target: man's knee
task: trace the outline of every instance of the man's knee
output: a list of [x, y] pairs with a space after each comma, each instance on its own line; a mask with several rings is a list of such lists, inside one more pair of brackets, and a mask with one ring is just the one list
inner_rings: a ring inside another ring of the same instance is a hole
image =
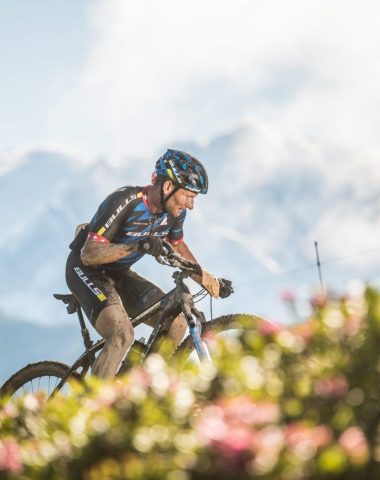
[[95, 327], [98, 332], [105, 340], [109, 341], [118, 348], [123, 349], [127, 349], [132, 343], [134, 339], [134, 334], [133, 327], [129, 318], [123, 307], [117, 304], [108, 306], [101, 311], [95, 323]]
[[115, 327], [114, 333], [112, 337], [112, 343], [116, 345], [120, 349], [124, 350], [128, 349], [134, 340], [134, 331], [131, 323], [129, 319], [127, 321], [123, 320], [120, 320]]
[[185, 335], [188, 326], [186, 321], [183, 315], [181, 313], [173, 322], [170, 328], [168, 333], [170, 337], [177, 346], [182, 340]]

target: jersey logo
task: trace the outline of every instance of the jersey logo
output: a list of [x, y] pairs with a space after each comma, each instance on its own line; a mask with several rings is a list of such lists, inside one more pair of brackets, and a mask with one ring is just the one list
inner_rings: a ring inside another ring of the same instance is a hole
[[167, 217], [165, 217], [160, 224], [160, 226], [163, 226], [168, 224], [167, 219]]
[[132, 237], [140, 237], [157, 236], [161, 237], [162, 236], [166, 236], [169, 232], [170, 231], [158, 232], [150, 232], [152, 233], [144, 232], [138, 232], [128, 231], [130, 232], [125, 232], [125, 236]]
[[127, 198], [123, 204], [119, 205], [119, 206], [116, 210], [116, 211], [107, 221], [103, 227], [96, 232], [99, 235], [103, 235], [106, 230], [108, 229], [115, 219], [124, 209], [129, 203], [137, 198], [141, 198], [142, 196], [142, 192], [137, 193], [139, 194], [134, 194]]

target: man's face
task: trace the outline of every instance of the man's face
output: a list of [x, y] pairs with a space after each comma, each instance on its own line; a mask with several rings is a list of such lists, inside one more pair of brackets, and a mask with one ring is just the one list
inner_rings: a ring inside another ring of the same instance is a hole
[[194, 200], [197, 195], [196, 193], [180, 188], [176, 193], [171, 196], [167, 202], [167, 211], [175, 217], [178, 217], [183, 209], [187, 209], [192, 210], [194, 205]]

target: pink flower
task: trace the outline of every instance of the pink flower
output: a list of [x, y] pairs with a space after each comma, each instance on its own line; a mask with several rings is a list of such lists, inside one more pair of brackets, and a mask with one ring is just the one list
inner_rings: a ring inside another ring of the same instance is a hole
[[[218, 462], [222, 471], [227, 469], [232, 471], [244, 469], [247, 463], [266, 446], [275, 442], [279, 449], [282, 448], [283, 435], [274, 429], [270, 429], [273, 423], [279, 421], [280, 413], [279, 405], [269, 402], [254, 402], [247, 396], [242, 395], [238, 397], [224, 398], [215, 403], [204, 408], [198, 418], [195, 427], [199, 435], [207, 446], [213, 449], [218, 455]], [[257, 426], [270, 425], [261, 430], [256, 430]]]
[[298, 324], [291, 328], [291, 331], [297, 336], [301, 337], [304, 341], [308, 342], [313, 336], [317, 330], [318, 326], [317, 322], [312, 319], [308, 320], [308, 321]]
[[131, 378], [132, 383], [136, 383], [144, 388], [148, 388], [151, 384], [152, 380], [152, 375], [148, 372], [142, 367], [137, 367], [139, 368], [134, 369], [132, 373]]
[[334, 399], [341, 398], [347, 394], [349, 387], [348, 383], [345, 377], [341, 375], [338, 375], [333, 377], [321, 379], [316, 381], [314, 385], [314, 390], [315, 394], [323, 397], [336, 398]]
[[293, 303], [294, 303], [296, 298], [294, 292], [293, 292], [290, 290], [283, 290], [281, 293], [281, 299], [286, 302]]
[[216, 347], [218, 339], [216, 332], [210, 331], [201, 337], [206, 341], [208, 347], [212, 350], [214, 350]]
[[353, 463], [360, 464], [366, 463], [369, 458], [369, 450], [366, 438], [363, 432], [359, 427], [353, 426], [344, 431], [341, 435], [338, 441], [340, 445], [346, 452], [348, 456], [349, 456]]
[[239, 453], [246, 451], [250, 451], [254, 442], [255, 436], [255, 432], [247, 428], [239, 427], [235, 427], [228, 430], [228, 434], [221, 440], [216, 443], [220, 450], [222, 450], [225, 455], [229, 456], [233, 456]]
[[280, 409], [278, 405], [269, 401], [253, 402], [248, 396], [242, 395], [241, 396], [223, 399], [217, 403], [222, 408], [225, 420], [229, 423], [240, 423], [252, 425], [265, 425], [265, 424], [277, 422], [280, 416]]
[[19, 473], [23, 470], [23, 466], [21, 456], [21, 450], [18, 444], [12, 439], [5, 439], [0, 441], [0, 470], [11, 471], [9, 472]]
[[200, 419], [196, 426], [198, 432], [203, 439], [208, 443], [224, 439], [228, 434], [228, 426], [225, 421], [223, 417], [223, 411], [220, 407], [216, 406], [208, 406], [201, 412]]
[[291, 447], [295, 447], [301, 443], [307, 442], [311, 444], [317, 448], [322, 447], [326, 445], [332, 441], [332, 433], [329, 427], [323, 425], [315, 426], [308, 426], [301, 422], [295, 422], [290, 424], [285, 427], [285, 431], [286, 443]]
[[316, 294], [311, 300], [311, 305], [315, 308], [320, 308], [325, 307], [328, 303], [329, 299], [327, 295], [323, 294]]
[[2, 412], [6, 419], [7, 418], [16, 418], [18, 414], [18, 410], [16, 406], [13, 403], [9, 402], [5, 404], [5, 405]]
[[258, 326], [258, 330], [260, 334], [264, 336], [268, 336], [281, 330], [280, 326], [277, 325], [272, 323], [267, 320], [263, 320], [265, 321], [260, 322]]

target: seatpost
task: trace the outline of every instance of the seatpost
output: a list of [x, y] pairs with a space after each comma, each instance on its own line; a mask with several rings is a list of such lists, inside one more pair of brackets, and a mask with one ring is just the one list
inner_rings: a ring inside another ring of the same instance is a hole
[[85, 323], [82, 312], [80, 306], [78, 306], [76, 310], [81, 328], [81, 332], [86, 350], [89, 350], [93, 343], [90, 337], [90, 335]]

